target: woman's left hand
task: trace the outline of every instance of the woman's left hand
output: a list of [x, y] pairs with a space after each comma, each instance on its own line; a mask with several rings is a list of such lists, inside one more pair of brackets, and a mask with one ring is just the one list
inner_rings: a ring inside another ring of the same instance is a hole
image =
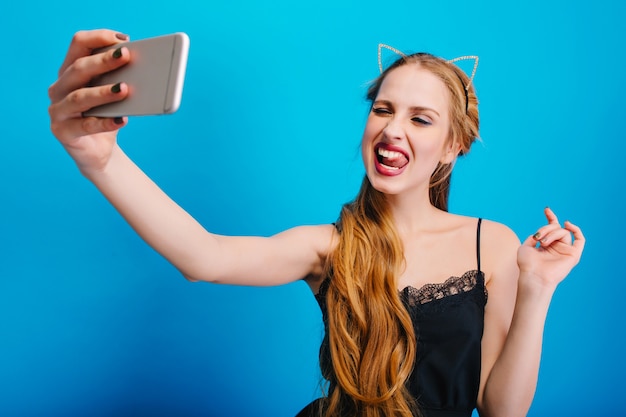
[[552, 287], [556, 287], [579, 261], [585, 244], [585, 239], [580, 228], [568, 221], [561, 226], [555, 214], [549, 207], [544, 210], [548, 224], [542, 227], [533, 235], [527, 238], [518, 250], [517, 259], [520, 270], [520, 276], [526, 274], [539, 280], [540, 284]]

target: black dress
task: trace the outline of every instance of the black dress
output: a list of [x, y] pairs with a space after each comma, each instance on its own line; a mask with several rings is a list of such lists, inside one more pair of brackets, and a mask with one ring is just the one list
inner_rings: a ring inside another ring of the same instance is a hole
[[[423, 417], [470, 417], [476, 406], [480, 380], [481, 358], [481, 342], [484, 324], [484, 310], [487, 300], [487, 293], [483, 274], [480, 268], [480, 231], [481, 219], [479, 219], [477, 229], [477, 269], [467, 272], [460, 277], [452, 277], [440, 284], [428, 284], [418, 289], [409, 286], [400, 292], [401, 297], [412, 318], [417, 339], [417, 356], [414, 370], [407, 383], [409, 390], [417, 401]], [[319, 406], [323, 399], [318, 399], [303, 409], [296, 417], [319, 417]], [[316, 297], [324, 314], [322, 319], [326, 320], [326, 310], [325, 295], [328, 288], [328, 281], [324, 281]]]

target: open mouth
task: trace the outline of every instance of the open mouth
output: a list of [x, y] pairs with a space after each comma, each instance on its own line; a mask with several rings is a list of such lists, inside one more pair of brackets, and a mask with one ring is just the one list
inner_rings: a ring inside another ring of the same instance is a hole
[[407, 155], [403, 152], [392, 148], [389, 144], [380, 143], [375, 146], [375, 152], [378, 163], [384, 168], [392, 171], [399, 170], [408, 164], [409, 161]]

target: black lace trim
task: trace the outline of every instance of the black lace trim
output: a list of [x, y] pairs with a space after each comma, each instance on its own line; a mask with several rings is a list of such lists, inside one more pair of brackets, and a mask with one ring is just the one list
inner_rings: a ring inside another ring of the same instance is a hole
[[[426, 284], [419, 289], [411, 286], [408, 286], [398, 292], [406, 302], [408, 306], [415, 306], [424, 304], [447, 297], [469, 292], [477, 286], [482, 286], [485, 305], [487, 300], [488, 294], [482, 271], [474, 270], [470, 270], [459, 277], [453, 276], [447, 279], [445, 282], [436, 284]], [[325, 297], [330, 284], [330, 279], [326, 278], [321, 284], [317, 294], [314, 295], [318, 302], [325, 307]]]
[[471, 270], [458, 277], [454, 276], [449, 278], [443, 283], [431, 284], [426, 284], [419, 289], [409, 286], [405, 288], [400, 292], [407, 305], [412, 306], [423, 305], [430, 302], [448, 297], [470, 292], [478, 285], [483, 287], [484, 297], [484, 302], [486, 303], [488, 294], [484, 281], [484, 277], [482, 272], [477, 270]]

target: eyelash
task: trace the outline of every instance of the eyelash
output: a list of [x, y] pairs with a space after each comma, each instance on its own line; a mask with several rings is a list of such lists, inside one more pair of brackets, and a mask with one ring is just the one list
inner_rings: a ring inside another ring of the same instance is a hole
[[392, 112], [385, 108], [372, 108], [372, 112], [376, 114], [392, 114], [390, 113]]
[[431, 122], [428, 121], [419, 117], [415, 117], [411, 119], [411, 120], [417, 123], [424, 125], [431, 125]]
[[[389, 109], [383, 108], [376, 108], [372, 107], [372, 112], [376, 114], [390, 115], [392, 113]], [[420, 117], [414, 117], [410, 119], [416, 123], [418, 123], [422, 125], [431, 125], [432, 123]]]

